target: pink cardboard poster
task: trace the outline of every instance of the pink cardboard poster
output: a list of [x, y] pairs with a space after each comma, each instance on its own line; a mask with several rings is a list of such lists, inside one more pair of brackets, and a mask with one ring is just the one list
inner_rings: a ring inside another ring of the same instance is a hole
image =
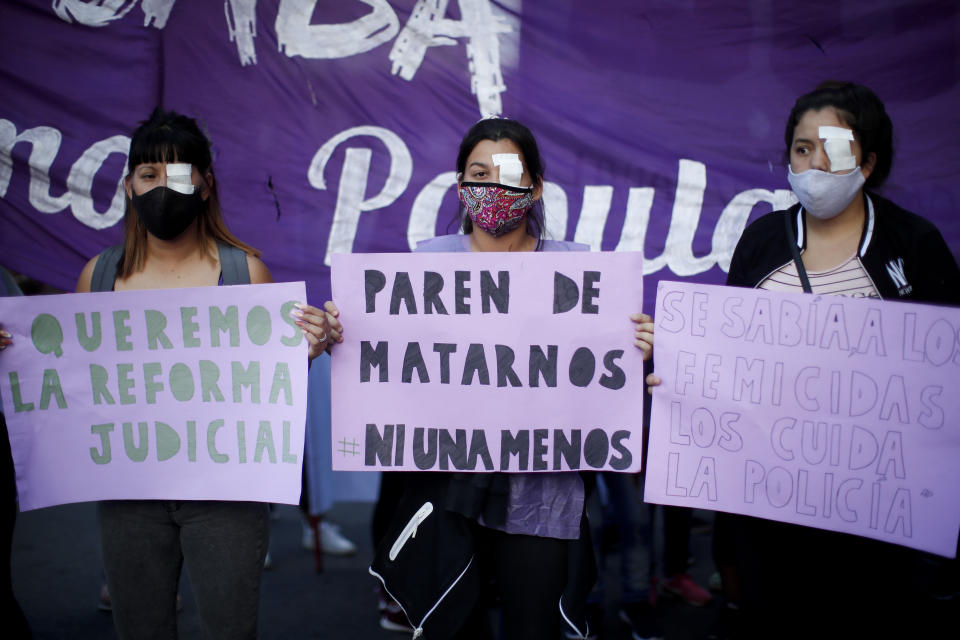
[[0, 354], [0, 390], [12, 448], [21, 509], [103, 499], [192, 499], [247, 500], [297, 504], [300, 494], [307, 375], [306, 342], [290, 314], [295, 302], [306, 300], [304, 283], [295, 283], [0, 298], [0, 320], [15, 342]]
[[639, 311], [642, 303], [642, 267], [640, 254], [571, 252], [339, 254], [333, 258], [333, 297], [341, 312], [345, 341], [333, 348], [332, 377], [333, 466], [338, 470], [430, 470], [484, 472], [603, 470], [628, 472], [640, 470], [642, 455], [641, 423], [643, 394], [642, 354], [633, 344], [634, 326], [628, 315]]
[[960, 309], [880, 300], [794, 294], [661, 281], [657, 295], [655, 353], [656, 371], [663, 381], [653, 395], [645, 501], [725, 511], [864, 536], [954, 557], [960, 520]]

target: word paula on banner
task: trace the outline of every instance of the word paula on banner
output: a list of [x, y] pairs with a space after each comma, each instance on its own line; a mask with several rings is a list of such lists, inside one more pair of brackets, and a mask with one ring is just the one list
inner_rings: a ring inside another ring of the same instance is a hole
[[633, 328], [628, 316], [640, 310], [642, 295], [639, 255], [580, 253], [487, 254], [457, 253], [336, 255], [334, 262], [334, 298], [344, 320], [346, 341], [334, 347], [332, 368], [334, 469], [351, 470], [563, 471], [585, 469], [637, 471], [642, 462], [642, 356], [633, 343]]
[[122, 498], [260, 500], [297, 503], [306, 397], [305, 339], [291, 314], [295, 302], [306, 298], [303, 283], [152, 291], [120, 292], [0, 299], [0, 316], [15, 342], [0, 358], [0, 383], [17, 476], [21, 506], [26, 509], [69, 502]]
[[960, 374], [960, 309], [866, 299], [852, 299], [662, 282], [657, 297], [657, 370], [663, 381], [654, 393], [645, 499], [649, 501], [732, 512], [876, 538], [952, 557], [955, 553], [960, 514], [957, 509], [960, 469], [954, 462], [960, 448], [960, 397], [949, 392], [947, 381]]

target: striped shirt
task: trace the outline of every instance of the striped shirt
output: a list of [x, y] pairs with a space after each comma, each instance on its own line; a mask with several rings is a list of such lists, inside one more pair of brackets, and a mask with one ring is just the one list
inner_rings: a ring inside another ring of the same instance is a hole
[[[856, 255], [855, 255], [838, 266], [828, 270], [819, 272], [809, 271], [807, 273], [813, 293], [825, 295], [836, 295], [848, 297], [871, 298], [880, 298], [879, 294]], [[771, 274], [760, 283], [757, 288], [766, 290], [790, 292], [802, 292], [802, 285], [797, 270], [795, 262], [791, 261]]]

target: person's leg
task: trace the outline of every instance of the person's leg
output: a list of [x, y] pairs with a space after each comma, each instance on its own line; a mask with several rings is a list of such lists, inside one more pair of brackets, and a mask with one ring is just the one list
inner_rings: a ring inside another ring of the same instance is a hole
[[261, 575], [269, 538], [268, 516], [266, 503], [211, 501], [189, 501], [181, 503], [174, 516], [181, 527], [181, 541], [185, 562], [196, 599], [205, 639], [241, 640], [257, 638], [258, 616]]
[[638, 488], [634, 483], [635, 478], [627, 475], [610, 473], [607, 482], [612, 515], [620, 533], [621, 565], [621, 601], [625, 603], [632, 602], [649, 602], [649, 596], [652, 560], [652, 516], [650, 506], [641, 500], [642, 486]]
[[621, 551], [621, 596], [618, 617], [631, 628], [634, 638], [660, 638], [663, 634], [656, 614], [650, 603], [650, 591], [653, 550], [652, 509], [650, 505], [642, 501], [643, 485], [634, 483], [637, 478], [623, 474], [609, 474], [617, 477], [609, 483], [610, 499], [620, 531]]
[[18, 509], [15, 475], [7, 429], [3, 413], [0, 411], [0, 517], [2, 521], [0, 525], [0, 618], [3, 622], [6, 637], [16, 640], [26, 639], [32, 637], [27, 621], [13, 593], [11, 577], [11, 559], [12, 541]]
[[608, 502], [609, 496], [603, 474], [597, 474], [597, 481], [585, 496], [585, 514], [591, 534], [592, 545], [598, 569], [598, 579], [588, 598], [588, 603], [602, 606], [605, 599], [605, 586], [603, 576], [603, 568], [606, 563], [606, 551], [603, 544], [604, 530], [610, 518], [610, 512]]
[[560, 621], [559, 602], [567, 581], [568, 541], [544, 537], [506, 534], [498, 531], [491, 531], [491, 558], [481, 558], [481, 561], [492, 563], [501, 600], [504, 627], [506, 640], [557, 640], [561, 629]]
[[177, 638], [176, 597], [182, 562], [178, 527], [169, 514], [170, 503], [158, 501], [105, 501], [98, 504], [104, 565], [112, 606], [114, 625], [121, 640], [164, 639]]
[[696, 584], [687, 572], [690, 531], [692, 524], [692, 509], [684, 507], [666, 506], [664, 510], [664, 529], [665, 533], [664, 552], [664, 562], [665, 580], [663, 584], [663, 590], [681, 598], [690, 604], [701, 607], [711, 601], [712, 597], [708, 590]]

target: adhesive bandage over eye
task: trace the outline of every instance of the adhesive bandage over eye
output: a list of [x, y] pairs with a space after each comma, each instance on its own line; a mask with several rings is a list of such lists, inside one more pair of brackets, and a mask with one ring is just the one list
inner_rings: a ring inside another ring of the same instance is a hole
[[499, 168], [499, 183], [507, 186], [520, 187], [520, 182], [523, 172], [523, 166], [517, 154], [493, 154], [492, 157], [493, 164]]
[[852, 153], [853, 132], [849, 129], [832, 126], [821, 126], [818, 133], [820, 138], [824, 140], [824, 149], [829, 159], [831, 172], [853, 169], [857, 166], [855, 157]]
[[166, 163], [167, 187], [173, 190], [186, 195], [190, 195], [194, 193], [195, 187], [192, 182], [192, 165], [185, 163]]

